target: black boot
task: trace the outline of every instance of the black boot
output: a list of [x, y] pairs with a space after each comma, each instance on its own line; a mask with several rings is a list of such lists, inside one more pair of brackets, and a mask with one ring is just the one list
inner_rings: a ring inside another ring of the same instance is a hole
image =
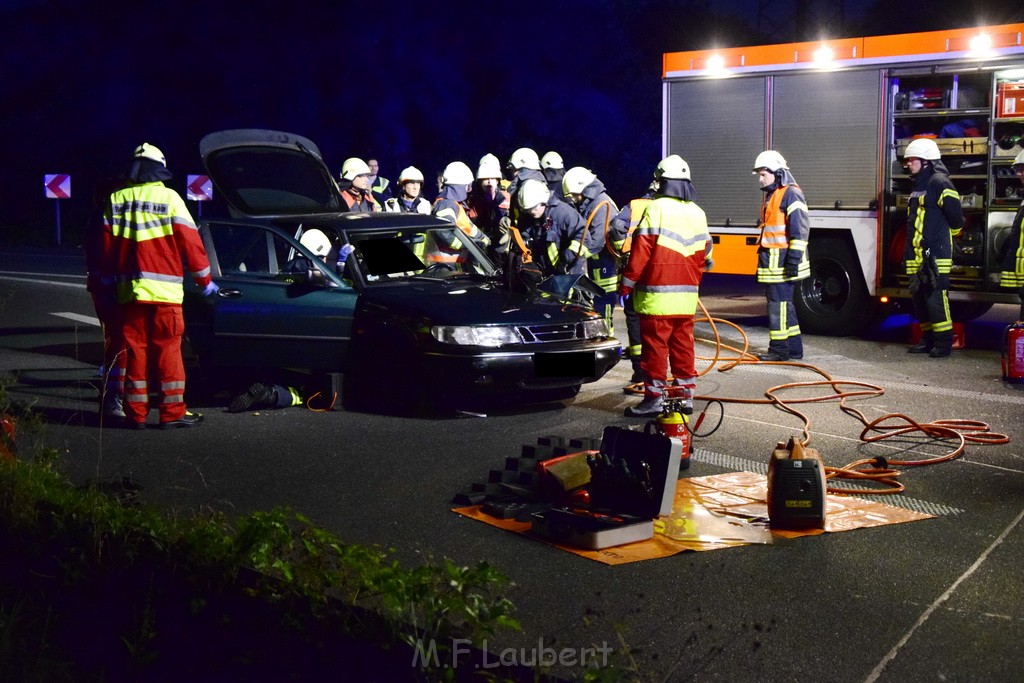
[[918, 354], [930, 353], [933, 349], [935, 345], [933, 333], [928, 332], [923, 334], [921, 339], [917, 344], [912, 346], [907, 349], [907, 353]]
[[782, 349], [771, 348], [765, 353], [757, 355], [758, 360], [768, 362], [785, 362], [790, 360], [791, 358], [788, 348]]
[[942, 358], [951, 356], [952, 344], [952, 332], [935, 333], [935, 340], [934, 347], [929, 351], [928, 355], [933, 358]]

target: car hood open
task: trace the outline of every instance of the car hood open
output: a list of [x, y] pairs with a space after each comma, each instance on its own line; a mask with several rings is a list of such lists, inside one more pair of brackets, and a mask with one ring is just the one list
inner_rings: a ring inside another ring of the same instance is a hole
[[325, 163], [317, 146], [306, 138], [290, 133], [259, 129], [237, 129], [212, 133], [202, 138], [199, 148], [203, 163], [215, 186], [229, 204], [234, 213], [247, 217], [273, 218], [313, 214], [337, 213], [345, 210], [338, 187]]

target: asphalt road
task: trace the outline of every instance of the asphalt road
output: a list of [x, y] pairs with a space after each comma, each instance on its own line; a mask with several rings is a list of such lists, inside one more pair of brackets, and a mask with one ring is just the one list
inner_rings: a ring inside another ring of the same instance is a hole
[[[897, 317], [857, 338], [805, 337], [806, 359], [834, 377], [878, 384], [885, 394], [851, 402], [870, 418], [900, 412], [920, 421], [954, 418], [982, 420], [1012, 439], [1007, 445], [968, 445], [964, 457], [937, 465], [907, 469], [901, 478], [908, 490], [883, 502], [935, 514], [935, 519], [619, 565], [610, 567], [454, 514], [449, 501], [540, 436], [599, 436], [604, 426], [634, 424], [621, 410], [635, 400], [620, 391], [630, 372], [623, 362], [601, 381], [586, 387], [572, 404], [507, 410], [482, 418], [423, 419], [297, 409], [240, 414], [222, 412], [223, 394], [191, 405], [206, 414], [205, 425], [195, 430], [128, 432], [99, 427], [94, 374], [100, 353], [99, 332], [84, 284], [82, 254], [74, 251], [29, 251], [0, 248], [0, 367], [13, 398], [32, 402], [47, 415], [46, 443], [60, 449], [75, 480], [131, 476], [142, 484], [146, 501], [178, 510], [211, 508], [241, 513], [277, 505], [293, 506], [345, 540], [389, 546], [406, 564], [446, 556], [465, 563], [486, 559], [510, 577], [523, 634], [506, 634], [490, 649], [523, 648], [517, 656], [528, 658], [538, 646], [573, 649], [624, 642], [634, 648], [639, 680], [1019, 681], [1024, 664], [1019, 645], [1024, 635], [1024, 588], [1019, 576], [1024, 557], [1024, 392], [1000, 380], [999, 350], [1003, 327], [1016, 317], [1016, 307], [1000, 306], [966, 328], [967, 347], [944, 361], [905, 354], [906, 318]], [[762, 473], [774, 444], [800, 432], [800, 420], [769, 405], [728, 404], [721, 429], [700, 441], [688, 477], [746, 469]], [[860, 443], [861, 424], [828, 402], [802, 405], [812, 422], [812, 444], [832, 466], [875, 455], [911, 459], [943, 452], [940, 446], [911, 443]], [[740, 323], [757, 349], [767, 344], [762, 298], [754, 286], [726, 278], [708, 277], [701, 298], [714, 315]], [[754, 365], [704, 375], [697, 392], [708, 396], [760, 398], [769, 386], [817, 378], [800, 368]]]

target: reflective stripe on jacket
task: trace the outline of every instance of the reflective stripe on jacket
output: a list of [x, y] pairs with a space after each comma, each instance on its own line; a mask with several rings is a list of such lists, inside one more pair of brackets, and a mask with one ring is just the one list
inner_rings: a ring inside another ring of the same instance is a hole
[[209, 262], [196, 225], [180, 195], [159, 181], [129, 185], [111, 194], [109, 204], [104, 213], [104, 247], [105, 270], [114, 277], [120, 304], [134, 302], [181, 304], [183, 299], [184, 261], [189, 273], [201, 288], [211, 282]]
[[1024, 202], [1014, 216], [1006, 246], [1006, 252], [1001, 264], [1000, 285], [1004, 287], [1024, 288], [1024, 239], [1021, 234], [1024, 230]]
[[[433, 215], [456, 225], [461, 233], [473, 240], [489, 245], [489, 239], [470, 219], [462, 203], [454, 201], [453, 199], [442, 196], [435, 200], [432, 210]], [[437, 245], [439, 250], [427, 255], [429, 260], [452, 262], [459, 260], [459, 251], [462, 247], [458, 231], [442, 231], [437, 234]], [[443, 238], [448, 241], [442, 243]]]
[[[804, 195], [797, 184], [784, 184], [764, 196], [761, 208], [761, 234], [758, 252], [757, 282], [778, 283], [803, 279], [810, 275], [810, 268], [807, 256], [807, 247], [809, 235], [809, 214]], [[785, 265], [792, 261], [798, 266], [798, 273], [796, 277], [785, 278]]]
[[909, 201], [907, 237], [904, 253], [904, 262], [907, 274], [916, 274], [922, 265], [924, 252], [927, 248], [934, 258], [940, 275], [949, 275], [952, 264], [952, 237], [959, 234], [964, 224], [964, 219], [960, 197], [949, 178], [944, 165], [939, 159], [925, 166], [915, 178], [915, 184]]
[[694, 203], [670, 197], [658, 197], [648, 205], [634, 233], [629, 260], [623, 273], [622, 285], [633, 289], [633, 307], [638, 314], [667, 316], [695, 314], [698, 297], [698, 287], [702, 276], [705, 258], [711, 255], [712, 244], [704, 211]]

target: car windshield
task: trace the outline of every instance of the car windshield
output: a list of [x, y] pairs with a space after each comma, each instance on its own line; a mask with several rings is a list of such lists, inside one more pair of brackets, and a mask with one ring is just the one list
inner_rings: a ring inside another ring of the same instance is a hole
[[494, 266], [483, 253], [482, 248], [456, 227], [452, 226], [366, 232], [360, 231], [350, 231], [345, 235], [354, 247], [354, 255], [368, 282], [391, 281], [414, 278], [448, 278], [468, 274], [489, 275], [494, 272]]

